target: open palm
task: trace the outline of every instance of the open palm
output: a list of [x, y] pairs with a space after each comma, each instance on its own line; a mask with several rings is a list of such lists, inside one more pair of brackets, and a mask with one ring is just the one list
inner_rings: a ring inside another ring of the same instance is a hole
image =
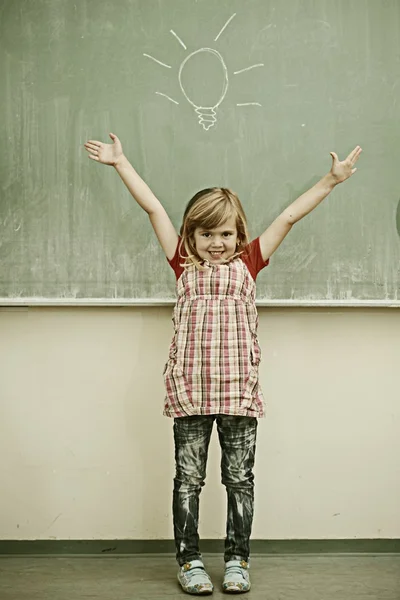
[[123, 153], [121, 142], [115, 134], [110, 133], [109, 135], [113, 142], [111, 145], [94, 140], [90, 140], [85, 143], [84, 146], [88, 153], [90, 158], [103, 164], [114, 166]]
[[347, 179], [353, 174], [355, 173], [357, 169], [354, 166], [358, 159], [362, 151], [361, 146], [356, 146], [353, 151], [349, 154], [345, 160], [340, 161], [336, 153], [330, 152], [332, 158], [332, 162], [331, 173], [335, 179], [337, 183], [341, 183]]

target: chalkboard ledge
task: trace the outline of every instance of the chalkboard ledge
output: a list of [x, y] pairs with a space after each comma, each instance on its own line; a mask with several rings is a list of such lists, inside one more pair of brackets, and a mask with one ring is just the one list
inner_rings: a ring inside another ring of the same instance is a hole
[[[141, 307], [148, 306], [173, 306], [176, 301], [172, 298], [163, 299], [153, 298], [47, 298], [35, 297], [17, 298], [0, 298], [0, 307], [76, 307], [80, 306], [91, 307], [122, 307], [137, 306]], [[295, 299], [291, 300], [285, 299], [260, 299], [255, 303], [260, 307], [318, 307], [327, 308], [331, 307], [348, 308], [368, 308], [372, 307], [383, 308], [400, 308], [400, 300], [373, 300], [351, 299], [342, 300], [338, 299]]]

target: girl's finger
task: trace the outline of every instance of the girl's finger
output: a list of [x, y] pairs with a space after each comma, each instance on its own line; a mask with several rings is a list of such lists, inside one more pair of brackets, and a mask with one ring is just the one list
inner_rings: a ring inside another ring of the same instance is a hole
[[351, 162], [354, 154], [356, 150], [356, 149], [356, 148], [352, 150], [354, 151], [351, 151], [347, 157], [346, 156], [345, 162], [348, 161], [346, 162]]
[[99, 150], [101, 146], [100, 145], [96, 145], [88, 142], [84, 145], [86, 149], [88, 149], [92, 150], [97, 151]]
[[353, 158], [354, 150], [344, 159], [344, 162], [348, 162], [348, 163], [352, 162]]
[[357, 161], [359, 157], [359, 154], [356, 155], [350, 160], [349, 161], [350, 166], [353, 167], [353, 166]]
[[356, 146], [353, 151], [349, 154], [348, 159], [352, 161], [358, 160], [357, 159], [358, 157], [361, 152], [361, 150], [360, 146]]
[[95, 154], [91, 151], [88, 151], [89, 155], [89, 157], [93, 158], [94, 157], [99, 158], [98, 155], [99, 154]]
[[358, 160], [362, 151], [361, 147], [360, 146], [355, 156], [354, 161], [355, 163]]
[[93, 160], [98, 161], [99, 161], [99, 160], [98, 156], [96, 156], [89, 154], [88, 157]]
[[334, 162], [339, 160], [337, 154], [334, 152], [330, 152], [331, 158], [332, 156], [333, 162]]
[[101, 142], [94, 140], [88, 140], [85, 145], [88, 144], [88, 145], [91, 144], [95, 146], [99, 147], [101, 146]]

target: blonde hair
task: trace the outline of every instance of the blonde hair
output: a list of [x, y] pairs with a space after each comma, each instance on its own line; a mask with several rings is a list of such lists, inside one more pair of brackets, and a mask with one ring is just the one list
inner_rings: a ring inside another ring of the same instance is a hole
[[187, 255], [184, 258], [184, 262], [182, 266], [187, 267], [193, 264], [198, 268], [202, 270], [201, 259], [198, 255], [194, 243], [194, 233], [196, 228], [200, 227], [206, 230], [210, 230], [220, 226], [233, 216], [235, 217], [238, 240], [238, 251], [232, 256], [235, 257], [242, 253], [249, 242], [249, 237], [246, 217], [241, 203], [237, 195], [231, 189], [214, 187], [202, 190], [195, 194], [186, 207], [183, 217], [183, 222], [180, 230], [181, 240], [181, 248], [184, 247]]

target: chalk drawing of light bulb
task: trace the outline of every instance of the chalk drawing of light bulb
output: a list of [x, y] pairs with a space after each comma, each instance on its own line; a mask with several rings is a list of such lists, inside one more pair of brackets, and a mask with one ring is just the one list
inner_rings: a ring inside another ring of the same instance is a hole
[[[228, 71], [224, 59], [218, 51], [212, 48], [207, 47], [198, 49], [187, 56], [179, 66], [178, 79], [181, 90], [187, 101], [194, 107], [199, 119], [199, 123], [206, 132], [216, 124], [216, 110], [224, 100], [228, 89]], [[142, 55], [167, 69], [172, 69], [172, 66], [147, 53]], [[262, 63], [257, 63], [233, 72], [235, 76], [265, 65]], [[222, 34], [237, 14], [235, 12], [226, 22], [213, 41], [217, 42]], [[156, 90], [155, 94], [163, 97], [176, 105], [180, 105], [177, 100], [162, 92]], [[262, 106], [259, 102], [248, 101], [235, 104], [239, 107]], [[170, 32], [186, 52], [188, 50], [186, 45], [172, 28]], [[265, 29], [272, 27], [270, 23]]]
[[[195, 111], [198, 115], [200, 125], [207, 131], [216, 123], [216, 110], [225, 98], [228, 87], [228, 73], [227, 68], [222, 56], [217, 50], [209, 48], [202, 48], [192, 53], [184, 59], [179, 69], [178, 79], [182, 92], [189, 103], [194, 107]], [[184, 76], [184, 70], [187, 70], [189, 61], [193, 61], [194, 56], [198, 57], [202, 54], [206, 57], [215, 56], [219, 64], [221, 75], [218, 82], [212, 81], [210, 77], [205, 78], [200, 76], [195, 77], [197, 85], [192, 85], [189, 93], [183, 82]], [[206, 85], [206, 90], [204, 90], [204, 82]]]

